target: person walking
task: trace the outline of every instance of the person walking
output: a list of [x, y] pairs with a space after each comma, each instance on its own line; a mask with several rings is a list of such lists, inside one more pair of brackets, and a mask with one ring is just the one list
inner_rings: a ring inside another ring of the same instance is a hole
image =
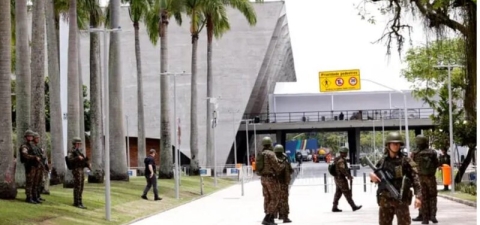
[[350, 175], [349, 170], [347, 163], [345, 159], [349, 151], [347, 147], [342, 147], [339, 151], [341, 155], [334, 159], [335, 171], [334, 181], [336, 186], [336, 190], [334, 196], [333, 203], [332, 212], [342, 212], [342, 210], [338, 208], [339, 200], [343, 194], [350, 205], [353, 211], [356, 211], [362, 208], [361, 204], [357, 206], [354, 202], [352, 198], [352, 187], [349, 188], [349, 185], [347, 179], [351, 181], [354, 178]]
[[274, 152], [279, 161], [284, 164], [285, 168], [281, 171], [278, 178], [279, 184], [279, 201], [277, 209], [278, 213], [278, 218], [284, 221], [282, 223], [291, 223], [292, 221], [288, 218], [289, 212], [289, 201], [288, 203], [289, 195], [289, 185], [291, 181], [291, 176], [294, 171], [282, 145], [278, 144], [274, 147]]
[[145, 176], [147, 184], [145, 188], [141, 197], [143, 199], [148, 200], [147, 195], [147, 194], [152, 187], [153, 187], [154, 197], [154, 201], [158, 201], [163, 199], [159, 197], [158, 190], [156, 174], [156, 167], [155, 160], [156, 150], [154, 149], [150, 149], [149, 151], [149, 155], [144, 159], [145, 167]]

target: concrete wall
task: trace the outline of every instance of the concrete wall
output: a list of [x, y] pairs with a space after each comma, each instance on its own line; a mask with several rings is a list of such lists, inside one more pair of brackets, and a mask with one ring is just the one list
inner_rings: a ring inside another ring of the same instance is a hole
[[[237, 11], [230, 9], [228, 13], [232, 29], [219, 40], [214, 40], [213, 49], [214, 96], [221, 96], [218, 111], [218, 125], [216, 129], [216, 139], [217, 157], [218, 163], [224, 163], [243, 114], [249, 100], [256, 81], [266, 57], [268, 47], [278, 20], [284, 13], [284, 2], [267, 2], [262, 4], [253, 4], [257, 14], [257, 25], [253, 27], [249, 26], [244, 17]], [[144, 84], [144, 94], [146, 125], [146, 134], [148, 138], [160, 138], [160, 132], [160, 52], [159, 45], [155, 46], [150, 41], [143, 25], [140, 29], [140, 39]], [[122, 8], [120, 22], [122, 28], [121, 41], [121, 58], [124, 93], [124, 112], [128, 119], [128, 136], [137, 136], [137, 93], [133, 27], [126, 8]], [[189, 33], [189, 17], [183, 17], [183, 26], [178, 26], [175, 22], [171, 22], [169, 28], [169, 72], [191, 71], [191, 37]], [[206, 163], [206, 125], [206, 34], [204, 30], [200, 35], [198, 50], [198, 102], [199, 154], [201, 167]], [[190, 75], [177, 77], [177, 117], [180, 121], [181, 135], [180, 149], [185, 155], [190, 156]], [[89, 35], [82, 35], [81, 40], [82, 69], [83, 81], [88, 87], [89, 81]], [[170, 90], [170, 95], [172, 126], [172, 135], [175, 135], [173, 124], [173, 83], [171, 79]], [[292, 55], [289, 57], [288, 62], [293, 62]], [[290, 72], [288, 76], [295, 76]]]

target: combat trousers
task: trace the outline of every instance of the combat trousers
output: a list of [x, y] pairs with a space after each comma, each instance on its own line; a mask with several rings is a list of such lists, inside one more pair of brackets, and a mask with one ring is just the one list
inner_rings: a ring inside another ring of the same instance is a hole
[[399, 202], [396, 200], [391, 198], [385, 197], [380, 196], [379, 207], [380, 205], [379, 214], [379, 225], [392, 225], [393, 218], [396, 214], [397, 220], [397, 225], [411, 225], [411, 219], [409, 209], [409, 204], [404, 202]]
[[420, 175], [419, 178], [420, 178], [422, 197], [422, 205], [420, 209], [420, 212], [423, 218], [427, 219], [427, 220], [433, 217], [436, 217], [437, 207], [437, 196], [438, 192], [437, 189], [437, 185], [435, 176], [428, 176]]
[[44, 176], [45, 171], [42, 165], [38, 168], [38, 172], [36, 180], [37, 188], [35, 189], [37, 192], [37, 197], [39, 197], [42, 192], [44, 188], [45, 183]]
[[347, 179], [344, 177], [334, 177], [335, 184], [336, 186], [336, 190], [334, 196], [333, 203], [333, 207], [338, 207], [339, 201], [342, 195], [344, 195], [347, 201], [353, 209], [354, 206], [355, 208], [355, 204], [352, 198], [352, 193], [349, 187]]
[[74, 179], [74, 205], [83, 204], [82, 201], [82, 196], [84, 185], [84, 174], [83, 167], [81, 168], [76, 168], [72, 170], [72, 172]]
[[266, 214], [275, 214], [278, 205], [279, 199], [279, 187], [278, 180], [274, 177], [261, 176], [261, 182], [263, 190], [264, 202], [264, 210]]
[[38, 178], [41, 172], [41, 171], [38, 165], [27, 165], [25, 166], [26, 176], [26, 184], [25, 188], [26, 198], [29, 199], [36, 199], [38, 198], [37, 194], [38, 186]]
[[288, 218], [289, 212], [289, 205], [288, 201], [289, 195], [289, 184], [280, 183], [279, 186], [279, 202], [277, 207], [279, 214], [279, 218]]

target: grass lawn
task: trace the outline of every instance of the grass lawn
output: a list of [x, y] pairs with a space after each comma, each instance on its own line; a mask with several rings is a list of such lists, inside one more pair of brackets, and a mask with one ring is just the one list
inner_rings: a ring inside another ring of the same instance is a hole
[[440, 191], [437, 193], [454, 197], [465, 200], [473, 201], [476, 202], [477, 200], [477, 196], [461, 192], [456, 191], [453, 195], [451, 191]]
[[[164, 211], [175, 207], [201, 197], [200, 192], [200, 176], [193, 176], [191, 177], [182, 177], [180, 189], [180, 200], [175, 199], [174, 180], [160, 180], [158, 182], [161, 201], [153, 201], [153, 193], [151, 190], [148, 195], [149, 201], [144, 200], [140, 198], [146, 183], [144, 177], [139, 177], [131, 178], [129, 182], [111, 181], [111, 202], [112, 206], [111, 217], [111, 221], [107, 222], [105, 219], [105, 212], [104, 199], [105, 197], [103, 184], [88, 184], [86, 181], [83, 196], [83, 203], [88, 209], [79, 209], [72, 206], [73, 200], [73, 189], [65, 189], [60, 185], [50, 187], [50, 195], [42, 195], [46, 200], [44, 203], [35, 205], [24, 203], [25, 196], [24, 189], [19, 189], [16, 200], [0, 200], [0, 224], [4, 225], [15, 224], [15, 225], [26, 224], [61, 225], [66, 224], [70, 225], [113, 224], [124, 224], [136, 219]], [[204, 179], [204, 195], [232, 185], [235, 181], [224, 179], [218, 179], [218, 188], [213, 187], [213, 179], [209, 177]]]

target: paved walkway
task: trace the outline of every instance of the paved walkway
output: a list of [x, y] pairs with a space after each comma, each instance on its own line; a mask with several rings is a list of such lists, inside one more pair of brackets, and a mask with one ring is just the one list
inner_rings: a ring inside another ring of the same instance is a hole
[[[184, 224], [207, 225], [259, 225], [264, 216], [261, 183], [257, 180], [244, 184], [244, 197], [241, 196], [241, 185], [235, 185], [193, 202], [133, 223], [133, 225], [147, 225], [156, 224], [169, 225]], [[354, 181], [354, 201], [364, 207], [360, 210], [353, 213], [343, 197], [340, 201], [339, 208], [343, 209], [343, 213], [334, 213], [330, 212], [333, 195], [329, 188], [329, 192], [325, 193], [324, 186], [318, 185], [320, 181], [314, 178], [301, 179], [297, 178], [290, 192], [290, 217], [293, 221], [291, 225], [317, 225], [324, 224], [347, 225], [378, 225], [378, 209], [375, 197], [375, 189], [373, 185], [367, 184], [367, 189], [365, 193], [361, 177], [357, 177]], [[439, 224], [456, 225], [476, 225], [476, 208], [471, 207], [438, 197], [438, 216]], [[412, 206], [410, 210], [412, 215], [416, 216], [417, 212]], [[411, 224], [420, 224], [418, 221]]]

